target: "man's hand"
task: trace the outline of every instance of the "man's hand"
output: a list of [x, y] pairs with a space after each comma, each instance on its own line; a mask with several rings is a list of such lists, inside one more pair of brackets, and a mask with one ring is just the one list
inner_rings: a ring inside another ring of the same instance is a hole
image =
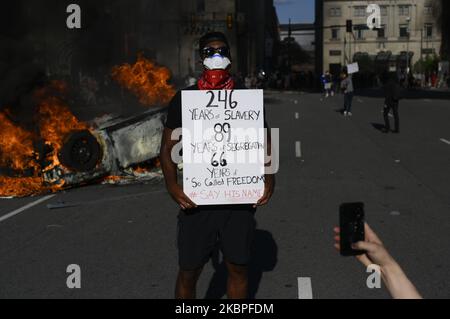
[[275, 184], [275, 175], [271, 175], [267, 174], [266, 176], [265, 174], [265, 186], [264, 193], [262, 197], [257, 203], [254, 207], [255, 209], [259, 206], [263, 206], [267, 204], [272, 196], [274, 192]]
[[174, 184], [167, 187], [169, 193], [172, 197], [180, 206], [182, 210], [197, 208], [197, 205], [186, 195], [181, 187], [177, 184]]

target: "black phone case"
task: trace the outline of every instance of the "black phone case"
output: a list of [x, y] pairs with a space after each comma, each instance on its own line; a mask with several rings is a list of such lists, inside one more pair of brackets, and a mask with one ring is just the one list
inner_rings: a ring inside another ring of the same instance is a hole
[[365, 222], [364, 203], [347, 203], [340, 206], [340, 242], [341, 250], [340, 252], [342, 256], [357, 256], [365, 253], [362, 251], [352, 249], [352, 244], [365, 240], [365, 233], [364, 228]]

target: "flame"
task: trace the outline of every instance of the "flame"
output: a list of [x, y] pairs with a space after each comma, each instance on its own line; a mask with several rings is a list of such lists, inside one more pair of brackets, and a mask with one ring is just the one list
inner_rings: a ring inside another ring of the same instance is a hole
[[0, 112], [0, 166], [5, 167], [9, 167], [16, 171], [24, 171], [30, 168], [37, 168], [37, 165], [33, 161], [35, 154], [33, 144], [33, 134], [16, 125], [10, 120], [6, 114]]
[[47, 157], [52, 164], [43, 169], [44, 172], [52, 169], [61, 164], [58, 158], [58, 154], [63, 146], [65, 138], [73, 131], [90, 129], [87, 124], [79, 121], [71, 112], [68, 107], [55, 92], [62, 94], [68, 89], [63, 82], [54, 81], [50, 86], [36, 92], [36, 96], [41, 99], [38, 110], [38, 119], [40, 130], [40, 135], [47, 145], [51, 147], [53, 151]]
[[[0, 167], [9, 168], [16, 177], [0, 176], [0, 197], [22, 197], [60, 191], [64, 188], [64, 179], [55, 185], [46, 185], [42, 174], [62, 165], [59, 160], [58, 156], [68, 135], [72, 132], [91, 129], [87, 124], [79, 121], [64, 102], [63, 96], [67, 89], [66, 85], [62, 82], [54, 81], [49, 86], [35, 91], [35, 96], [37, 103], [36, 122], [39, 128], [39, 133], [33, 134], [13, 122], [7, 112], [0, 112]], [[174, 93], [174, 89], [166, 83], [170, 75], [167, 69], [158, 67], [143, 57], [139, 57], [138, 61], [134, 66], [124, 65], [116, 69], [115, 73], [119, 82], [124, 81], [130, 76], [134, 80], [130, 80], [126, 86], [136, 94], [141, 94], [140, 101], [147, 106], [160, 102], [168, 102]], [[49, 151], [40, 162], [45, 162], [47, 166], [43, 167], [38, 164], [38, 153], [34, 148], [34, 142], [40, 139], [48, 146]], [[109, 176], [104, 179], [105, 182], [118, 183], [125, 177], [121, 176]], [[151, 170], [146, 167], [136, 167], [135, 174], [145, 174]], [[158, 159], [153, 165], [156, 167], [160, 166]]]
[[[64, 93], [67, 88], [64, 83], [54, 81], [48, 87], [35, 91], [35, 98], [39, 101], [36, 121], [39, 125], [39, 136], [35, 137], [31, 132], [25, 130], [12, 122], [6, 114], [0, 112], [0, 166], [9, 168], [15, 170], [18, 174], [23, 172], [28, 169], [33, 168], [33, 176], [29, 177], [14, 177], [0, 176], [0, 196], [7, 197], [13, 196], [20, 197], [35, 195], [51, 191], [54, 192], [61, 190], [64, 185], [63, 182], [57, 185], [50, 186], [44, 185], [44, 181], [40, 174], [61, 165], [58, 155], [68, 134], [73, 131], [89, 129], [87, 124], [79, 121], [70, 111], [68, 107], [59, 95]], [[36, 158], [36, 153], [33, 146], [33, 141], [40, 137], [51, 150], [47, 155], [46, 162], [51, 163], [44, 167], [40, 167], [35, 160]]]
[[170, 72], [167, 68], [158, 66], [140, 54], [136, 63], [132, 65], [126, 64], [114, 67], [112, 71], [112, 78], [125, 88], [132, 92], [139, 100], [139, 102], [145, 106], [152, 106], [158, 104], [167, 105], [175, 93], [175, 89], [167, 83], [171, 76]]
[[43, 182], [42, 178], [38, 177], [31, 177], [17, 178], [0, 176], [0, 197], [22, 197], [34, 195], [42, 193], [46, 191], [50, 190], [50, 188], [43, 186]]

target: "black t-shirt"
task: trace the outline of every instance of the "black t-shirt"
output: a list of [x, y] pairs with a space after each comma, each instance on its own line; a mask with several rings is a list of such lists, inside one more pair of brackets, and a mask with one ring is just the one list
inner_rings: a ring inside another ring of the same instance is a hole
[[[168, 112], [165, 127], [174, 130], [182, 127], [182, 91], [178, 91], [171, 101], [168, 108]], [[193, 85], [183, 90], [199, 90], [197, 85]], [[266, 120], [266, 113], [264, 109], [264, 128], [268, 128]], [[241, 89], [240, 87], [236, 89]]]
[[[182, 108], [181, 110], [182, 104], [181, 105], [182, 100], [182, 96], [181, 92], [183, 91], [178, 91], [171, 101], [168, 108], [167, 121], [166, 119], [165, 127], [174, 130], [182, 127]], [[198, 86], [197, 85], [193, 85], [183, 90], [198, 90]]]

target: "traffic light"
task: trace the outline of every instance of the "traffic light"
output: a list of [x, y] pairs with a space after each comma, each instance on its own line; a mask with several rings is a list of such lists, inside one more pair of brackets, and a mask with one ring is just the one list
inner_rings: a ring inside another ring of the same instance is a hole
[[346, 20], [346, 32], [348, 33], [352, 33], [353, 29], [352, 31], [353, 28], [353, 24], [352, 20]]
[[227, 27], [229, 30], [233, 29], [233, 16], [231, 13], [227, 15], [227, 21], [226, 19]]

